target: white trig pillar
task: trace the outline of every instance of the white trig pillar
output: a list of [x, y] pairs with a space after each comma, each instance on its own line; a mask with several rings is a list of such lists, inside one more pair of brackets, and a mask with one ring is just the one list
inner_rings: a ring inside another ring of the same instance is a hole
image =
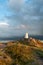
[[28, 37], [28, 33], [25, 34], [25, 39], [26, 39], [30, 38]]

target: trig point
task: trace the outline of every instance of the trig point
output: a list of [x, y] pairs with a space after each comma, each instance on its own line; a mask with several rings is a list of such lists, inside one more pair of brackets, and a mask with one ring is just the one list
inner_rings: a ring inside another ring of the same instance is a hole
[[25, 34], [25, 39], [26, 39], [30, 38], [28, 37], [28, 33]]

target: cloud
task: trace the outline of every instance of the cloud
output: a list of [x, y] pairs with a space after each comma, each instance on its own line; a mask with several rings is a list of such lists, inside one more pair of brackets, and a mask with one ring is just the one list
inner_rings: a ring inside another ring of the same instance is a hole
[[0, 22], [0, 26], [9, 26], [9, 24], [5, 22]]
[[15, 11], [19, 11], [24, 4], [24, 0], [9, 0], [9, 6], [13, 9], [15, 9]]
[[[18, 27], [19, 30], [20, 28], [24, 29], [23, 28], [30, 30], [30, 33], [33, 30], [33, 35], [35, 30], [36, 31], [36, 34], [43, 34], [43, 25], [42, 24], [43, 24], [43, 0], [9, 0], [8, 5], [11, 11], [12, 11], [12, 15], [11, 16], [6, 16], [7, 19], [9, 19], [10, 21], [13, 21], [13, 23], [16, 22], [18, 25], [21, 25], [21, 26]], [[24, 25], [29, 26], [25, 28], [25, 26]], [[31, 29], [29, 29], [28, 27], [31, 27]], [[22, 23], [23, 25], [21, 25]], [[19, 27], [21, 27], [19, 28]], [[24, 27], [22, 28], [22, 27]], [[31, 33], [32, 34], [32, 33]]]
[[7, 28], [11, 25], [9, 24], [7, 19], [3, 19], [5, 20], [0, 20], [0, 28]]
[[[11, 10], [13, 10], [12, 14], [13, 13], [13, 15], [11, 16], [9, 18], [11, 17], [11, 19], [14, 19], [15, 20], [15, 17], [17, 21], [21, 22], [22, 21], [22, 24], [23, 22], [26, 23], [27, 22], [28, 23], [29, 21], [34, 21], [35, 22], [35, 21], [39, 21], [41, 19], [41, 15], [43, 17], [43, 0], [38, 0], [38, 1], [37, 0], [29, 0], [29, 1], [28, 0], [9, 0], [9, 5]], [[20, 10], [19, 7], [20, 7]], [[21, 2], [21, 1], [23, 1]], [[16, 8], [16, 7], [18, 7]], [[16, 13], [15, 12], [16, 11]], [[30, 20], [28, 21], [28, 20]], [[13, 5], [13, 6], [12, 6]], [[17, 9], [18, 9], [18, 10]]]
[[19, 24], [21, 25], [19, 25], [13, 28], [16, 30], [22, 30], [31, 29], [31, 27], [27, 25]]
[[11, 6], [14, 5], [12, 6], [17, 5], [15, 6], [19, 5], [22, 5], [23, 4], [25, 0], [9, 0], [9, 3]]

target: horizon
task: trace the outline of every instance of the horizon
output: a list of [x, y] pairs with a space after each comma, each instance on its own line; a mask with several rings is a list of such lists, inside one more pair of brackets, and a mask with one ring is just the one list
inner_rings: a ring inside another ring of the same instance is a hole
[[[20, 40], [24, 39], [25, 37], [25, 35], [21, 36], [17, 36], [7, 37], [0, 37], [0, 42], [5, 42], [3, 41], [7, 42], [5, 41], [9, 42], [8, 41]], [[38, 40], [42, 40], [43, 42], [43, 36], [39, 35], [28, 35], [30, 39], [31, 37]]]

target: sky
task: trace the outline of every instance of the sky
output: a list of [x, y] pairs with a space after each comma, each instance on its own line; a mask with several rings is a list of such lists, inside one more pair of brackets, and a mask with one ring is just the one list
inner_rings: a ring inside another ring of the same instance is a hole
[[0, 0], [0, 37], [5, 37], [18, 36], [23, 35], [27, 32], [31, 35], [43, 35], [43, 0]]

